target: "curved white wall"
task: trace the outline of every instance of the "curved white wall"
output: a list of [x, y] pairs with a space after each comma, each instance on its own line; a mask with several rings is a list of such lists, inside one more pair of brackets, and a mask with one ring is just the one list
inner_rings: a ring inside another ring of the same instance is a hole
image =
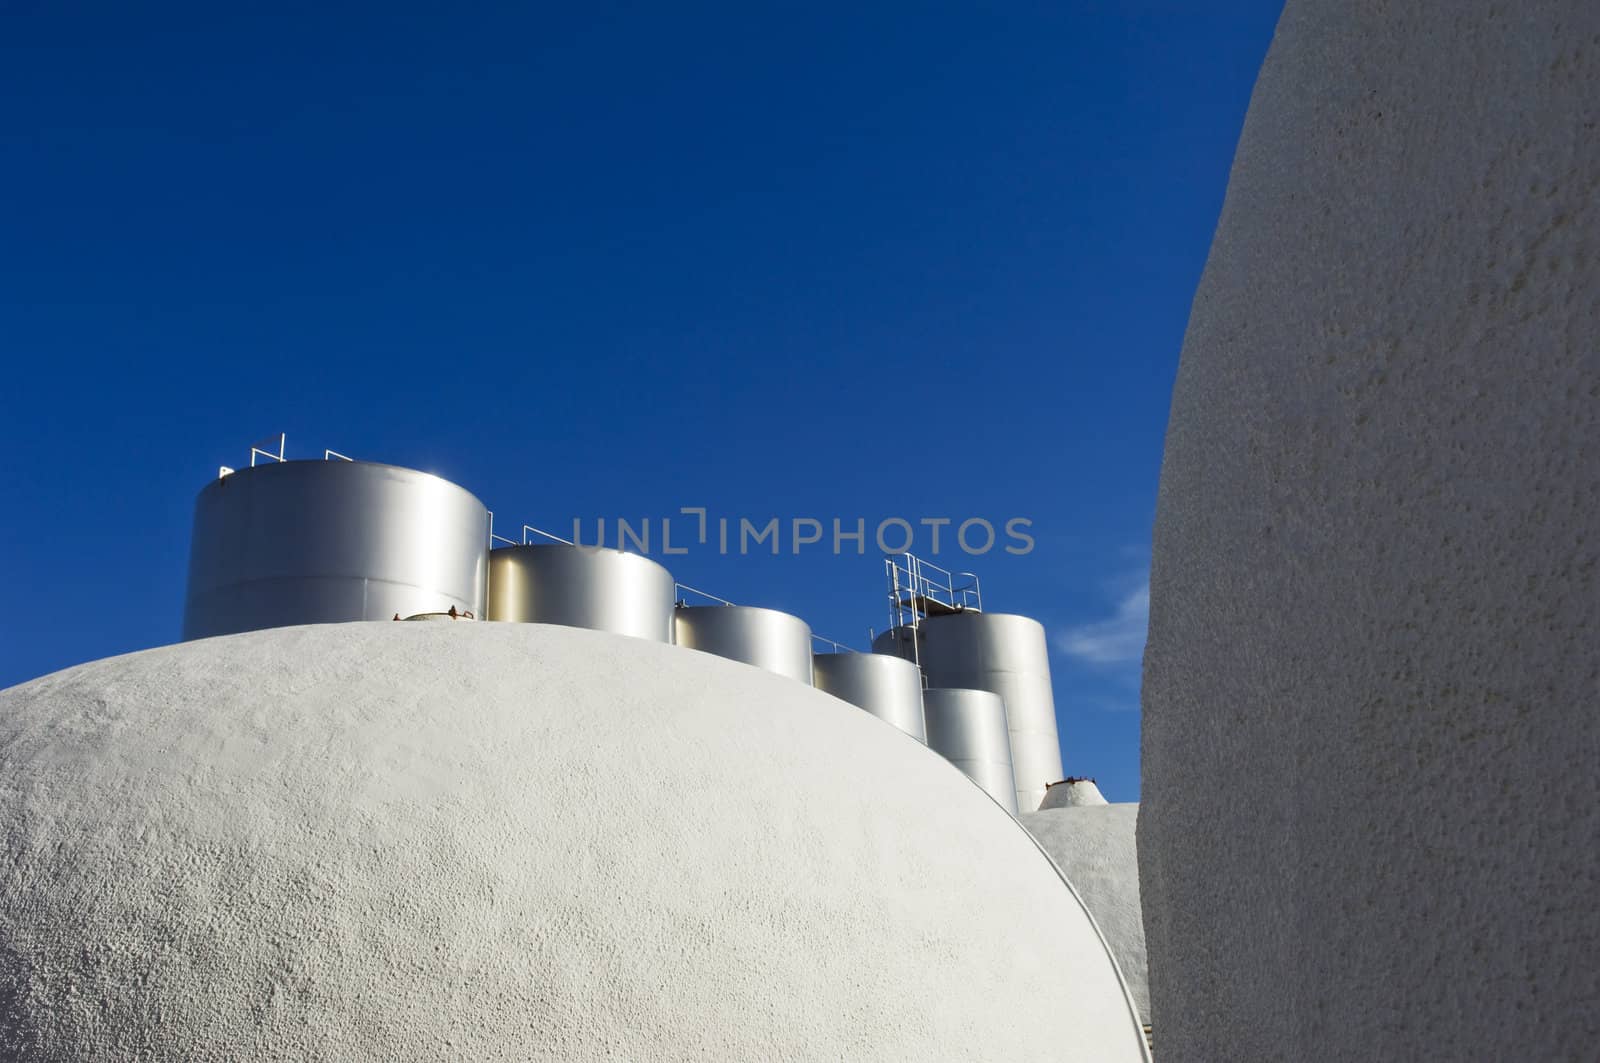
[[861, 711], [803, 685], [707, 654], [596, 632], [542, 625], [357, 623], [271, 630], [190, 643], [85, 665], [0, 693], [0, 1057], [48, 1060], [128, 1058], [590, 1060], [923, 1058], [1141, 1060], [1138, 1027], [1102, 942], [1078, 901], [1015, 823], [943, 759]]
[[1595, 0], [1388, 4], [1290, 0], [1255, 89], [1211, 254], [1195, 300], [1172, 404], [1153, 553], [1150, 636], [1145, 657], [1143, 785], [1139, 839], [1154, 1018], [1163, 1060], [1592, 1059], [1600, 1049], [1600, 688], [1600, 33]]

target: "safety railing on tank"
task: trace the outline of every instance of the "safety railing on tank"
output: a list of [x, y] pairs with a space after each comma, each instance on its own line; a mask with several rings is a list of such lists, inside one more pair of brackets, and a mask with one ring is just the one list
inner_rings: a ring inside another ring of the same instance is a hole
[[[250, 467], [255, 467], [259, 460], [269, 460], [275, 463], [282, 463], [286, 461], [286, 433], [279, 433], [276, 439], [276, 450], [272, 449], [273, 445], [271, 437], [250, 446]], [[353, 458], [331, 449], [324, 449], [324, 460], [338, 460], [353, 462]], [[232, 475], [236, 470], [227, 466], [219, 466], [218, 479]]]
[[861, 652], [851, 647], [847, 646], [837, 641], [815, 633], [812, 633], [811, 637], [813, 644], [819, 643], [832, 648], [826, 652], [844, 653], [856, 653]]
[[494, 511], [488, 511], [489, 521], [489, 543], [491, 550], [496, 542], [510, 546], [529, 545], [534, 541], [531, 536], [565, 545], [575, 545], [571, 541], [528, 524], [521, 525], [521, 541], [497, 534], [494, 530]]
[[258, 456], [282, 463], [285, 459], [286, 434], [279, 433], [276, 452], [265, 449], [261, 444], [252, 444], [250, 453], [251, 461], [251, 467], [255, 467]]
[[675, 583], [675, 593], [676, 601], [679, 606], [688, 605], [688, 600], [682, 592], [687, 592], [697, 598], [713, 603], [725, 606], [734, 606], [734, 602], [682, 583]]
[[971, 572], [955, 572], [943, 568], [909, 553], [885, 557], [885, 567], [891, 610], [891, 622], [894, 627], [915, 626], [918, 620], [927, 616], [982, 609], [981, 588], [978, 577]]
[[920, 667], [920, 622], [927, 617], [969, 611], [982, 611], [981, 590], [977, 576], [969, 572], [952, 572], [908, 553], [884, 558], [890, 608], [891, 630], [895, 639], [903, 638], [901, 632], [910, 631], [911, 660]]

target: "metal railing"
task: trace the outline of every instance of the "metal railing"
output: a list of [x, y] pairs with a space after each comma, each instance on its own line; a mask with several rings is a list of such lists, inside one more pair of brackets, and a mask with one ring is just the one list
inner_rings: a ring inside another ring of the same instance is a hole
[[812, 643], [821, 643], [832, 648], [830, 652], [841, 653], [858, 653], [860, 651], [836, 641], [815, 633], [811, 634]]
[[251, 462], [251, 467], [255, 467], [258, 457], [267, 458], [280, 463], [285, 460], [286, 433], [280, 433], [278, 437], [277, 449], [275, 453], [269, 450], [264, 449], [261, 444], [252, 444], [250, 452]]
[[496, 543], [512, 546], [527, 545], [531, 543], [531, 536], [565, 545], [575, 545], [571, 541], [528, 524], [522, 524], [521, 529], [521, 541], [497, 534], [494, 530], [494, 521], [495, 515], [493, 511], [488, 511], [489, 523], [489, 543], [491, 550]]
[[699, 598], [725, 606], [734, 606], [734, 602], [682, 583], [675, 583], [675, 596], [679, 606], [687, 605], [687, 601], [681, 592], [687, 592]]
[[894, 627], [915, 626], [919, 619], [935, 614], [982, 610], [981, 587], [977, 576], [969, 572], [955, 572], [940, 567], [909, 553], [885, 557], [885, 570], [891, 609], [891, 622]]
[[900, 631], [909, 629], [912, 652], [911, 659], [920, 667], [920, 622], [932, 615], [945, 615], [967, 611], [982, 612], [981, 589], [977, 575], [969, 572], [952, 572], [909, 553], [885, 557], [885, 569], [890, 607], [891, 631], [897, 639]]
[[[282, 463], [286, 461], [286, 433], [279, 433], [276, 438], [275, 450], [271, 436], [250, 446], [250, 467], [255, 467], [260, 460], [269, 460], [275, 463]], [[338, 460], [350, 462], [356, 460], [349, 456], [330, 449], [324, 449], [324, 460]], [[233, 467], [219, 466], [218, 478], [225, 478], [236, 471]]]
[[565, 545], [575, 545], [572, 541], [527, 524], [522, 524], [522, 544], [527, 546], [530, 542], [530, 534], [539, 538]]
[[[276, 437], [276, 449], [271, 449], [274, 445], [270, 437], [250, 446], [250, 467], [255, 467], [259, 460], [270, 460], [276, 463], [286, 462], [286, 433], [280, 433]], [[330, 449], [325, 449], [323, 460], [338, 460], [349, 462], [355, 461], [352, 457]], [[218, 475], [219, 479], [232, 474], [236, 471], [233, 467], [219, 466]]]

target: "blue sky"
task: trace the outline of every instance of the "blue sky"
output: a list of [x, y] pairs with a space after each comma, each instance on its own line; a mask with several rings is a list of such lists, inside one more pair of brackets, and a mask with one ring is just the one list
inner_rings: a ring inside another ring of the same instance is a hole
[[[1219, 209], [1235, 141], [1280, 3], [1195, 4], [478, 6], [10, 4], [0, 42], [3, 149], [0, 255], [0, 687], [94, 658], [177, 639], [193, 497], [220, 465], [246, 464], [251, 441], [284, 431], [292, 457], [342, 453], [435, 471], [473, 490], [509, 524], [676, 517], [685, 505], [737, 520], [1031, 520], [1028, 554], [941, 552], [936, 561], [980, 573], [987, 608], [1037, 616], [1050, 633], [1066, 770], [1097, 777], [1112, 800], [1138, 799], [1138, 692], [1150, 530], [1169, 395], [1189, 306]], [[859, 646], [888, 620], [878, 556], [787, 551], [726, 557], [702, 547], [668, 561], [679, 579], [735, 600], [799, 612], [820, 632]]]

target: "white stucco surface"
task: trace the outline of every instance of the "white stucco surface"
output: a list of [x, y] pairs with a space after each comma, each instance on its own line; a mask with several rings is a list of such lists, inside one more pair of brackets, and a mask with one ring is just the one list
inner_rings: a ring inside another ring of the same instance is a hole
[[205, 640], [87, 664], [0, 693], [0, 1058], [29, 1060], [184, 1059], [470, 1060], [1020, 1059], [1137, 1060], [1143, 1058], [1136, 1021], [1102, 942], [1079, 902], [1017, 824], [938, 755], [863, 712], [804, 686], [722, 658], [595, 632], [537, 625], [363, 623], [279, 629]]
[[1193, 305], [1172, 404], [1154, 538], [1150, 628], [1145, 660], [1140, 858], [1154, 1020], [1163, 1060], [1593, 1060], [1600, 1048], [1600, 585], [1600, 5], [1590, 0], [1417, 4], [1289, 0], [1253, 95], [1212, 250]]
[[[1136, 841], [1137, 803], [1108, 804], [1102, 799], [1097, 803], [1058, 806], [1020, 815], [1020, 821], [1065, 874], [1093, 916], [1110, 948], [1141, 1016], [1149, 1015], [1146, 945], [1140, 901]], [[1094, 786], [1087, 782], [1072, 785]]]

